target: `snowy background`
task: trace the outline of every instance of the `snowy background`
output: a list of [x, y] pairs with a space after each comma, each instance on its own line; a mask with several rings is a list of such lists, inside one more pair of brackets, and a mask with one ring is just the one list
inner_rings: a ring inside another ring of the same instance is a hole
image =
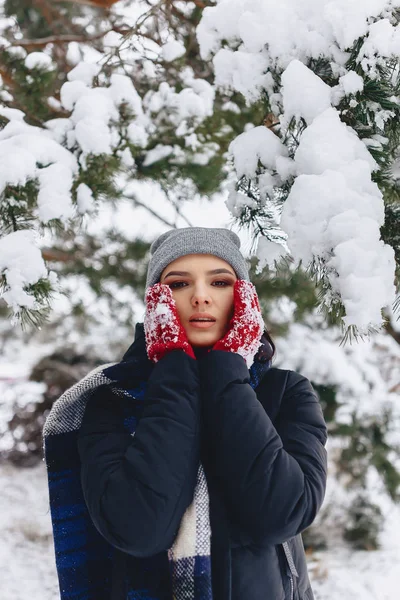
[[[260, 271], [286, 252], [306, 264], [315, 259], [322, 261], [329, 293], [324, 297], [325, 308], [340, 297], [345, 309], [344, 324], [357, 326], [361, 332], [381, 323], [384, 306], [395, 334], [400, 332], [400, 323], [389, 308], [394, 298], [394, 250], [379, 237], [385, 209], [383, 194], [373, 179], [377, 166], [372, 151], [385, 153], [400, 97], [394, 93], [385, 103], [392, 108], [383, 111], [378, 102], [366, 102], [372, 135], [363, 139], [348, 125], [362, 99], [366, 77], [379, 79], [379, 68], [393, 62], [393, 90], [399, 73], [400, 29], [398, 18], [399, 0], [282, 0], [278, 8], [273, 0], [220, 0], [205, 10], [197, 32], [200, 53], [208, 68], [194, 61], [197, 72], [185, 63], [185, 28], [168, 31], [165, 21], [157, 44], [146, 38], [139, 52], [121, 43], [121, 34], [113, 30], [104, 35], [102, 51], [72, 41], [64, 55], [69, 70], [58, 99], [52, 96], [43, 99], [55, 113], [41, 126], [34, 126], [13, 103], [12, 89], [1, 90], [0, 116], [5, 119], [0, 132], [0, 190], [36, 182], [33, 230], [10, 231], [7, 212], [22, 199], [1, 196], [6, 235], [0, 237], [0, 274], [8, 273], [3, 299], [11, 309], [34, 307], [34, 296], [25, 289], [43, 277], [55, 284], [55, 275], [44, 262], [40, 249], [53, 246], [53, 232], [45, 227], [55, 217], [65, 224], [73, 216], [82, 216], [82, 230], [102, 241], [111, 225], [130, 243], [138, 237], [149, 243], [168, 228], [162, 218], [180, 228], [188, 225], [232, 228], [240, 236], [244, 255], [257, 254]], [[367, 339], [341, 346], [343, 330], [329, 325], [317, 309], [301, 320], [295, 318], [296, 303], [284, 294], [263, 306], [266, 322], [285, 325], [285, 333], [276, 337], [276, 366], [301, 372], [316, 384], [335, 389], [338, 406], [333, 425], [347, 427], [355, 414], [368, 432], [387, 410], [391, 415], [383, 443], [400, 451], [400, 344], [380, 327]], [[98, 297], [82, 274], [69, 273], [63, 280], [65, 294], [55, 293], [49, 325], [30, 336], [0, 319], [0, 451], [7, 451], [21, 432], [7, 430], [13, 411], [43, 397], [46, 384], [28, 380], [32, 369], [40, 359], [65, 346], [113, 362], [131, 343], [126, 326], [143, 320], [144, 304], [130, 285], [105, 284], [122, 306], [125, 318], [116, 323], [109, 303]], [[398, 600], [400, 593], [400, 506], [391, 500], [378, 467], [367, 463], [366, 491], [383, 515], [377, 550], [356, 550], [342, 540], [352, 502], [357, 492], [336, 465], [348, 438], [333, 435], [328, 438], [329, 474], [325, 502], [312, 528], [324, 536], [326, 547], [308, 554], [310, 576], [316, 600]], [[23, 469], [6, 462], [0, 464], [0, 526], [0, 600], [55, 600], [59, 598], [53, 547], [45, 464]], [[184, 200], [175, 188], [168, 190], [173, 200], [179, 199], [179, 215], [158, 180], [157, 164], [168, 158], [168, 171], [176, 175], [178, 164], [206, 168], [222, 154], [223, 137], [230, 137], [222, 188], [208, 199], [189, 185]], [[121, 161], [115, 188], [124, 194], [114, 203], [93, 198], [97, 180], [85, 172], [87, 157], [114, 155]], [[33, 52], [0, 38], [10, 57], [22, 63], [27, 84], [49, 77], [56, 66], [55, 54], [47, 47]], [[271, 128], [252, 122], [247, 107], [268, 97], [268, 109], [280, 116], [280, 139]], [[93, 84], [103, 52], [119, 48], [125, 68]], [[239, 228], [238, 221], [248, 209], [257, 209], [264, 234], [275, 231], [274, 241], [262, 234], [254, 248], [251, 233]], [[131, 28], [150, 3], [116, 2], [113, 13]], [[328, 60], [334, 85], [327, 84], [311, 66], [321, 55]], [[71, 313], [72, 300], [84, 308], [85, 332], [80, 331]], [[83, 9], [74, 23], [96, 34], [96, 24]], [[362, 36], [357, 64], [347, 69], [348, 49]], [[121, 129], [119, 109], [126, 102], [134, 115]], [[400, 157], [393, 161], [390, 184], [400, 180]], [[208, 118], [219, 110], [211, 135], [203, 135]], [[11, 17], [0, 21], [5, 37], [17, 20]], [[390, 461], [400, 474], [400, 452], [391, 451]], [[240, 133], [223, 120], [224, 113], [240, 123]], [[73, 199], [71, 190], [79, 169], [82, 180]], [[158, 219], [132, 201], [133, 197], [159, 214]], [[181, 10], [190, 14], [191, 2], [177, 2]], [[113, 248], [106, 241], [100, 250], [112, 257]], [[213, 77], [198, 77], [212, 65]], [[103, 33], [110, 23], [98, 19]], [[279, 93], [270, 73], [280, 80]], [[249, 116], [248, 122], [241, 122], [242, 113]], [[251, 186], [253, 197], [244, 192]]]

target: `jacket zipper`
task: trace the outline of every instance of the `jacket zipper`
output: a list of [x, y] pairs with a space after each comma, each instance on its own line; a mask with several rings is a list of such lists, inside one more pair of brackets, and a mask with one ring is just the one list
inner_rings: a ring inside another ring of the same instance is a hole
[[288, 564], [289, 564], [290, 572], [290, 600], [294, 600], [294, 577], [298, 577], [299, 576], [289, 547], [288, 542], [287, 542], [282, 543], [282, 544]]
[[294, 600], [294, 586], [293, 577], [294, 576], [290, 575], [290, 581], [291, 589], [290, 596], [290, 600]]

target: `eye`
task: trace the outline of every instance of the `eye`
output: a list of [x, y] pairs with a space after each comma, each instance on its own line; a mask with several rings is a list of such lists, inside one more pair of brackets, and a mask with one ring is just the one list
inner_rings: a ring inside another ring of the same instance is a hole
[[168, 285], [172, 289], [176, 289], [177, 285], [178, 286], [180, 287], [180, 284], [186, 283], [185, 282], [180, 282], [182, 281], [178, 282], [174, 282]]
[[[187, 285], [187, 283], [182, 281], [179, 281], [169, 284], [170, 289], [181, 289], [182, 287]], [[216, 281], [215, 281], [211, 284], [215, 287], [223, 287], [230, 286], [231, 282], [220, 280]]]
[[217, 281], [213, 283], [218, 284], [223, 284], [223, 286], [219, 286], [219, 285], [216, 287], [225, 287], [231, 284], [229, 283], [231, 282], [223, 281]]

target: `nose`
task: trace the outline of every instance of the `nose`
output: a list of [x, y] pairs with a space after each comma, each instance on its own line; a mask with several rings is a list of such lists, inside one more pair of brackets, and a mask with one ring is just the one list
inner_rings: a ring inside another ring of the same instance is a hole
[[201, 305], [203, 303], [207, 305], [211, 304], [211, 298], [207, 290], [201, 287], [198, 287], [194, 292], [192, 298], [192, 305], [197, 306]]

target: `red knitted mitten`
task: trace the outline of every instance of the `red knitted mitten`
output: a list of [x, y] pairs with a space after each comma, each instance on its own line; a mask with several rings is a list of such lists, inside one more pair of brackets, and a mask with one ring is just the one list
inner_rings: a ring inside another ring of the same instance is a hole
[[146, 309], [144, 320], [144, 327], [146, 342], [147, 353], [150, 360], [156, 363], [168, 352], [177, 349], [182, 349], [191, 357], [196, 358], [192, 347], [189, 343], [186, 333], [179, 319], [174, 298], [170, 287], [165, 284], [157, 283], [147, 289], [145, 297]]
[[255, 356], [261, 344], [261, 339], [264, 329], [264, 323], [255, 286], [250, 282], [246, 280], [237, 280], [234, 285], [234, 314], [230, 322], [230, 329], [223, 338], [217, 341], [211, 350], [222, 350], [239, 353], [244, 359], [249, 369], [252, 364]]

